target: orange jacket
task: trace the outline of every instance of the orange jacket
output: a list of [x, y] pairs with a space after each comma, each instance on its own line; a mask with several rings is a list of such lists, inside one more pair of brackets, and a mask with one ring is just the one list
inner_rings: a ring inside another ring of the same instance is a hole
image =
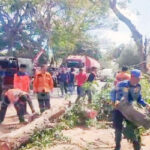
[[116, 79], [114, 84], [116, 85], [120, 82], [126, 80], [130, 80], [130, 75], [129, 74], [124, 72], [121, 72], [116, 75]]
[[34, 81], [33, 84], [34, 92], [49, 92], [53, 89], [54, 85], [53, 86], [53, 81], [52, 77], [50, 73], [46, 72], [47, 73], [42, 74], [44, 73], [39, 73], [35, 75]]
[[29, 76], [25, 74], [26, 75], [19, 75], [17, 72], [14, 76], [14, 87], [15, 89], [19, 89], [26, 92], [29, 92], [30, 86], [30, 80]]

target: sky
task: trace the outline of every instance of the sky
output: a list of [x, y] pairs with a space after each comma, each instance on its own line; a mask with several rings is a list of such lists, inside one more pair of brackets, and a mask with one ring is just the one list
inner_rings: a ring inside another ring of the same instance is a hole
[[140, 14], [141, 15], [137, 16], [137, 20], [136, 23], [137, 29], [139, 29], [142, 34], [143, 32], [143, 35], [146, 35], [150, 37], [150, 0], [132, 0], [132, 3], [130, 4], [130, 8], [133, 12], [137, 10], [137, 12], [138, 10]]
[[[121, 10], [121, 12], [131, 19], [131, 20], [134, 24], [138, 30], [143, 36], [143, 37], [147, 36], [146, 37], [150, 38], [150, 0], [131, 0], [131, 2], [128, 6], [126, 11]], [[102, 37], [101, 35], [103, 35], [103, 39], [104, 38], [113, 42], [117, 45], [121, 44], [122, 43], [129, 43], [132, 41], [131, 34], [130, 30], [128, 28], [125, 24], [120, 21], [119, 22], [119, 27], [117, 32], [110, 30], [107, 29], [102, 31], [100, 30], [93, 31], [93, 33], [100, 41]]]

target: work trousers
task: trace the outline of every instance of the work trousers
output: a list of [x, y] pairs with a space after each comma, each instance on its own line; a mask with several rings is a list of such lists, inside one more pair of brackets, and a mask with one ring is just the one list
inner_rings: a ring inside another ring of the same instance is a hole
[[[123, 121], [126, 120], [125, 118], [119, 110], [115, 109], [113, 112], [113, 126], [115, 130], [115, 143], [116, 145], [115, 150], [120, 150], [121, 146], [122, 135], [123, 129]], [[140, 144], [141, 137], [137, 137], [137, 140], [136, 138], [133, 142], [132, 140], [133, 144], [134, 150], [140, 150], [141, 148], [141, 142]]]
[[[25, 107], [27, 99], [27, 97], [23, 95], [21, 96], [20, 97], [18, 101], [14, 103], [14, 106], [17, 112], [18, 117], [20, 122], [24, 122], [25, 120], [24, 121], [24, 116], [26, 112], [26, 108]], [[3, 98], [0, 111], [0, 123], [3, 122], [4, 119], [6, 114], [7, 108], [10, 103], [10, 101], [7, 96], [4, 96], [4, 100]]]
[[41, 92], [37, 94], [38, 100], [40, 111], [41, 113], [48, 109], [50, 109], [51, 105], [50, 107], [50, 94], [48, 93]]

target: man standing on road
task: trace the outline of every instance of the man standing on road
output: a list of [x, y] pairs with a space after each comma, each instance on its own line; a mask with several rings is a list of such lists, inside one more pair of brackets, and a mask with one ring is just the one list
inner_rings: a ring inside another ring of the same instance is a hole
[[79, 74], [75, 76], [77, 77], [75, 77], [77, 84], [77, 96], [78, 96], [76, 100], [77, 103], [81, 97], [84, 96], [84, 91], [83, 87], [82, 87], [85, 82], [86, 82], [87, 78], [87, 77], [86, 73], [84, 73], [82, 68], [79, 69]]
[[[123, 98], [127, 99], [132, 105], [132, 103], [135, 99], [137, 102], [138, 103], [144, 107], [147, 107], [150, 111], [150, 108], [148, 104], [142, 99], [141, 90], [141, 85], [139, 83], [141, 74], [140, 70], [135, 69], [131, 71], [131, 79], [129, 80], [123, 81], [119, 83], [118, 82], [116, 94], [116, 98], [115, 102], [113, 99], [113, 102], [115, 107], [113, 117], [113, 125], [115, 129], [115, 141], [116, 145], [115, 150], [120, 150], [121, 146], [122, 131], [123, 127], [123, 120], [126, 119], [118, 109], [117, 111], [117, 106], [118, 106], [122, 98]], [[141, 138], [140, 136], [138, 137], [134, 136], [137, 138], [132, 141], [133, 143], [134, 150], [139, 150], [141, 149], [141, 145], [140, 140], [141, 142]]]
[[[91, 70], [91, 72], [88, 77], [87, 82], [92, 83], [93, 83], [94, 79], [95, 81], [97, 69], [96, 67], [92, 67]], [[86, 93], [88, 97], [88, 102], [91, 103], [92, 101], [92, 90], [90, 89], [89, 88], [86, 92]]]
[[50, 91], [52, 91], [54, 86], [53, 84], [53, 80], [51, 74], [47, 72], [48, 67], [46, 66], [48, 65], [42, 65], [41, 68], [41, 72], [37, 73], [35, 76], [33, 84], [34, 92], [36, 92], [37, 93], [38, 101], [40, 109], [40, 111], [41, 113], [48, 109], [50, 109], [51, 105], [50, 107]]
[[[26, 71], [27, 66], [25, 64], [21, 64], [19, 68], [19, 70], [14, 76], [14, 87], [15, 89], [19, 89], [25, 92], [29, 93], [30, 87], [30, 80], [29, 76]], [[24, 108], [26, 112], [27, 112], [26, 109], [27, 109], [26, 106], [26, 102], [24, 106], [25, 107], [25, 108]]]
[[74, 68], [71, 68], [70, 72], [68, 73], [69, 77], [68, 86], [68, 91], [71, 93], [69, 94], [73, 94], [74, 88], [74, 83], [75, 79]]
[[116, 85], [120, 82], [126, 80], [130, 80], [130, 75], [126, 72], [128, 71], [128, 67], [124, 66], [122, 67], [122, 71], [117, 74], [116, 77], [114, 84]]
[[123, 65], [122, 69], [123, 70], [118, 73], [117, 74], [115, 78], [115, 79], [114, 83], [115, 87], [111, 92], [111, 97], [112, 101], [116, 99], [116, 88], [118, 87], [116, 87], [119, 82], [127, 80], [130, 80], [131, 77], [130, 74], [127, 73], [128, 69], [128, 67], [124, 66]]
[[65, 69], [66, 68], [61, 68], [61, 72], [58, 74], [57, 78], [59, 83], [62, 96], [63, 98], [64, 95], [64, 91], [66, 95], [68, 91], [67, 90], [68, 83], [69, 79], [69, 76]]

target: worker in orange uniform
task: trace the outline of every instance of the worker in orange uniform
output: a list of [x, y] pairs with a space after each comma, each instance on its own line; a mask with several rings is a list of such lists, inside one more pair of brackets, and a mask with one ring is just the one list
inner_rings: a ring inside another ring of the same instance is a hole
[[114, 83], [115, 87], [119, 82], [126, 80], [130, 80], [130, 75], [126, 72], [128, 71], [128, 67], [124, 66], [122, 67], [122, 71], [117, 74], [115, 78], [116, 78]]
[[34, 92], [37, 93], [38, 103], [39, 103], [40, 111], [41, 113], [48, 109], [50, 109], [50, 90], [51, 92], [54, 86], [53, 84], [53, 80], [51, 74], [47, 72], [47, 68], [48, 69], [47, 65], [42, 65], [41, 67], [41, 71], [35, 75], [35, 76], [33, 84]]
[[[19, 70], [14, 76], [14, 87], [15, 89], [19, 89], [25, 92], [29, 93], [30, 87], [30, 79], [28, 73], [26, 72], [27, 66], [25, 64], [21, 64], [19, 68]], [[24, 106], [25, 108], [24, 107], [25, 111], [27, 106], [26, 104], [26, 102]], [[27, 114], [27, 111], [26, 112]]]
[[17, 112], [18, 117], [20, 122], [25, 122], [24, 116], [26, 112], [24, 105], [25, 105], [27, 101], [32, 111], [32, 113], [35, 113], [35, 111], [33, 107], [32, 102], [30, 98], [28, 93], [23, 91], [19, 89], [9, 89], [9, 90], [5, 92], [4, 97], [2, 101], [1, 107], [0, 110], [0, 124], [2, 123], [5, 117], [6, 112], [9, 105], [10, 104], [14, 104], [15, 108]]

